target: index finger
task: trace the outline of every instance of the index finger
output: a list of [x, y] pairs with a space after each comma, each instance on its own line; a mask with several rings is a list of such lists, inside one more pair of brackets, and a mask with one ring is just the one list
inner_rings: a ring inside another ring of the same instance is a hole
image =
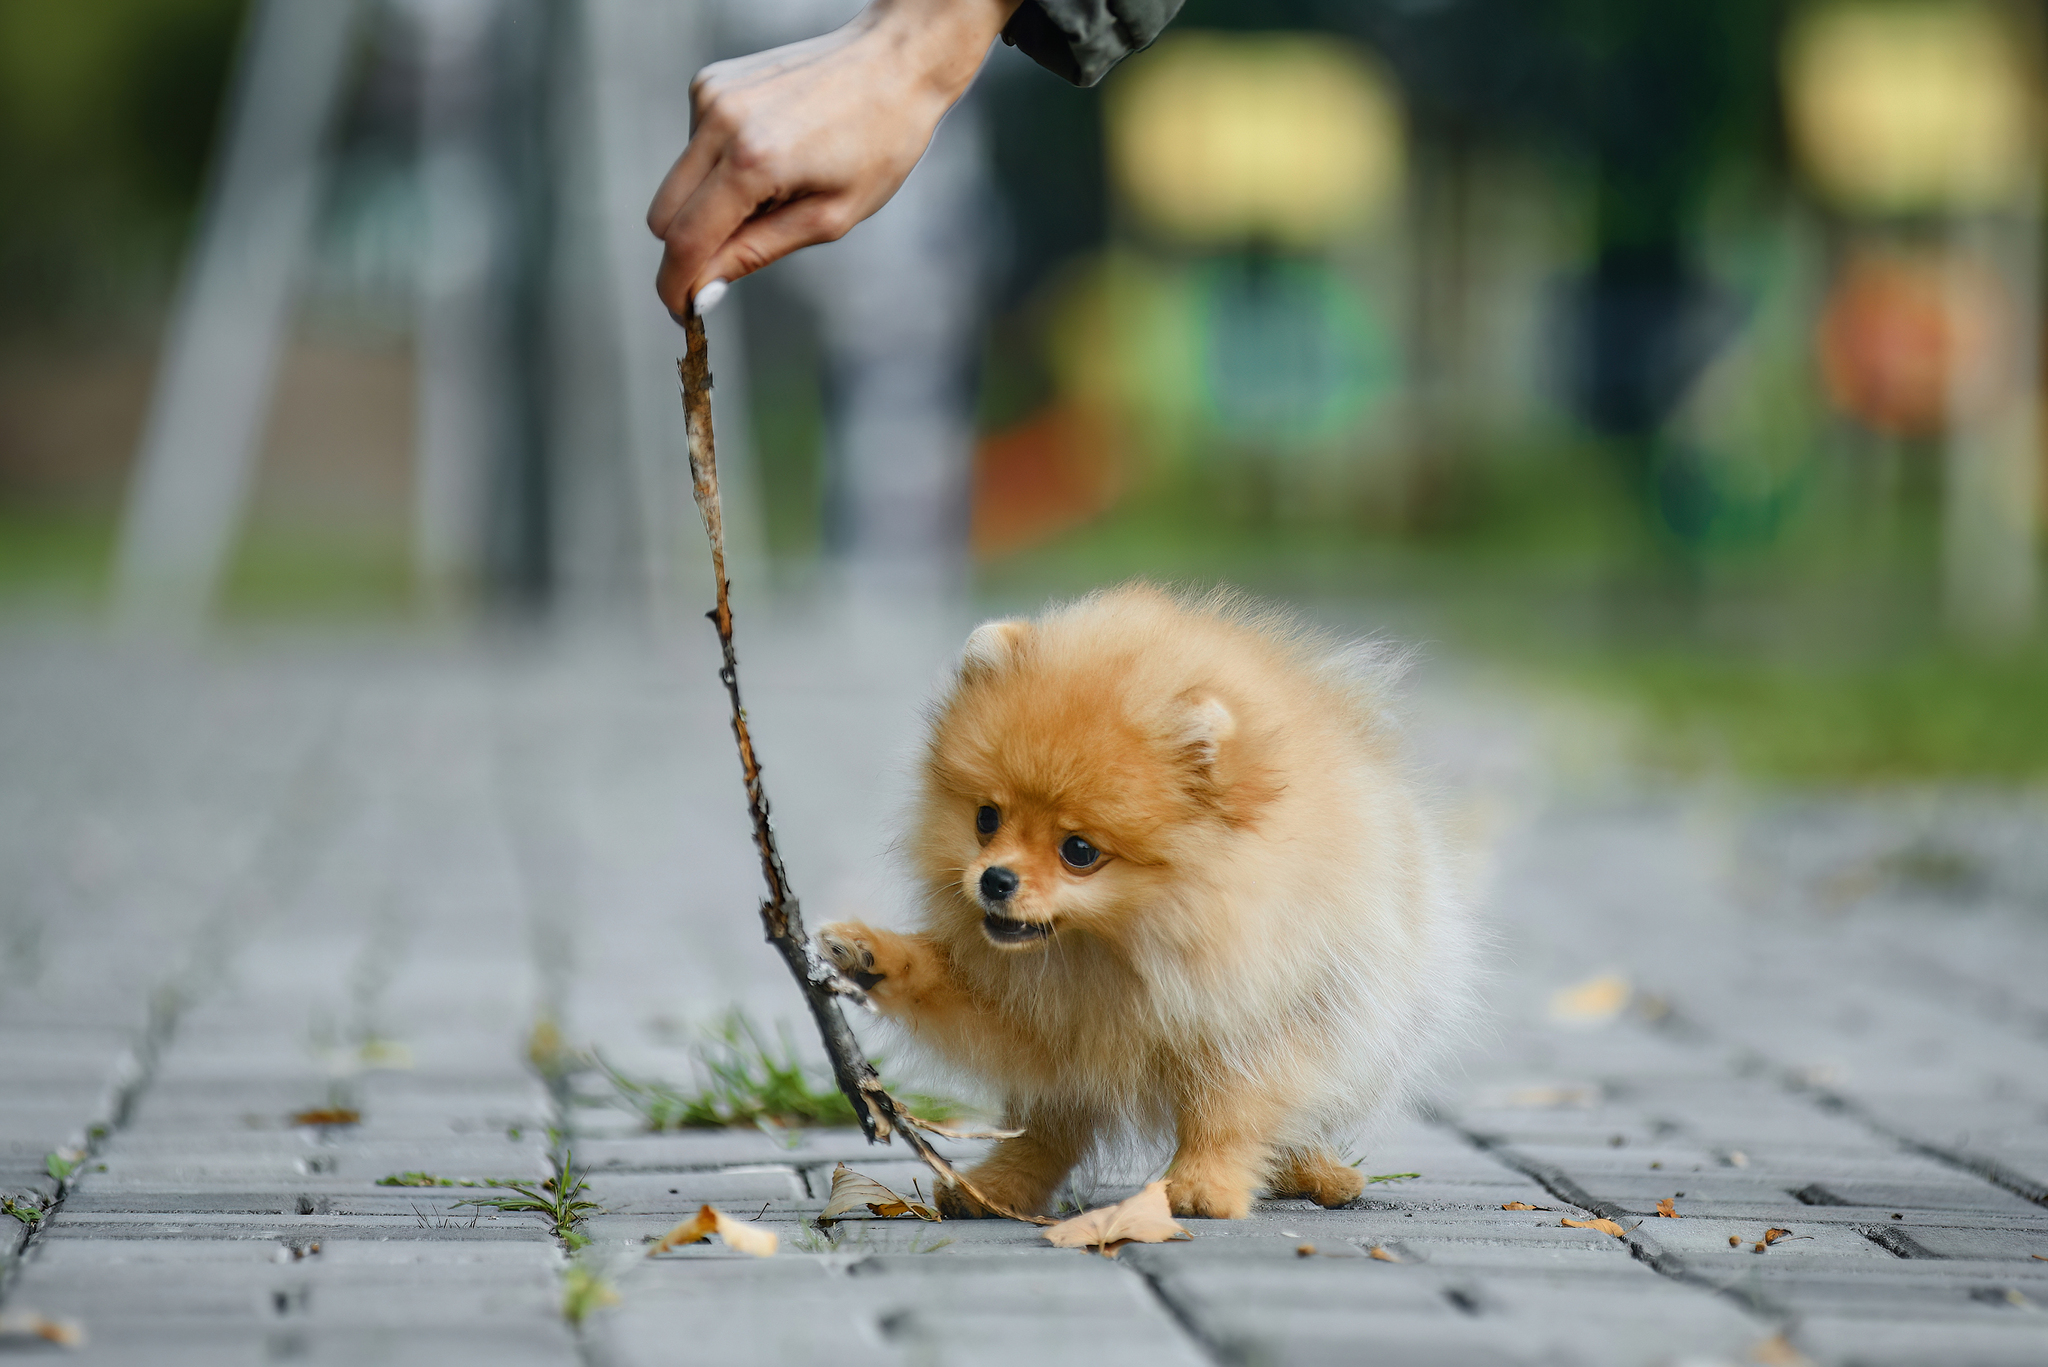
[[718, 150], [713, 144], [715, 140], [709, 128], [699, 127], [662, 181], [650, 205], [646, 221], [651, 232], [658, 237], [665, 237], [675, 218], [703, 182], [716, 162]]
[[751, 192], [728, 160], [717, 163], [671, 218], [663, 235], [665, 248], [656, 283], [657, 292], [673, 314], [680, 315], [688, 311], [702, 271], [716, 252], [759, 207], [759, 196]]

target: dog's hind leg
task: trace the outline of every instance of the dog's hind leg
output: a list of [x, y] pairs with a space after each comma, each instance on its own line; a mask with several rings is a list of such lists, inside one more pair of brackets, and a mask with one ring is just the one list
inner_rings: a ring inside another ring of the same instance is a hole
[[1340, 1162], [1325, 1150], [1304, 1150], [1283, 1155], [1270, 1189], [1272, 1195], [1305, 1197], [1327, 1208], [1342, 1206], [1357, 1198], [1363, 1191], [1364, 1179], [1355, 1169]]

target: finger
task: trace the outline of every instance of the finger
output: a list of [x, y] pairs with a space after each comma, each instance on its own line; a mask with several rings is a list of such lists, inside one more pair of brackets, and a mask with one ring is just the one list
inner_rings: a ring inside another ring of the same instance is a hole
[[800, 198], [771, 212], [746, 220], [708, 259], [693, 279], [693, 294], [714, 280], [735, 280], [760, 269], [801, 248], [842, 238], [863, 216], [854, 212], [842, 195], [819, 195]]
[[687, 311], [692, 294], [712, 277], [702, 269], [713, 253], [727, 241], [752, 214], [765, 194], [745, 183], [751, 179], [733, 171], [729, 162], [720, 162], [674, 216], [664, 236], [664, 255], [656, 280], [656, 290], [671, 312], [679, 315]]
[[699, 128], [659, 185], [648, 211], [646, 221], [651, 232], [657, 237], [665, 237], [676, 216], [700, 187], [717, 160], [716, 138], [705, 129]]

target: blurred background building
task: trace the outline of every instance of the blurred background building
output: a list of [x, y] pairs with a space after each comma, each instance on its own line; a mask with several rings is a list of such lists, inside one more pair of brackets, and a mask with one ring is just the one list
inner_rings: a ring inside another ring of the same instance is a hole
[[[2041, 209], [2043, 12], [2034, 1], [1192, 0], [1165, 39], [1089, 91], [1071, 89], [1002, 47], [895, 203], [849, 237], [744, 281], [713, 319], [721, 446], [748, 583], [823, 601], [1023, 601], [1135, 573], [1236, 581], [1293, 599], [1371, 598], [1404, 623], [1561, 685], [1629, 699], [1673, 751], [1800, 773], [2048, 770], [2048, 652], [2042, 645]], [[687, 136], [687, 78], [706, 61], [823, 31], [858, 7], [849, 0], [0, 0], [0, 572], [7, 603], [160, 623], [316, 618], [690, 622], [704, 588], [672, 376], [677, 333], [654, 299], [644, 202]]]

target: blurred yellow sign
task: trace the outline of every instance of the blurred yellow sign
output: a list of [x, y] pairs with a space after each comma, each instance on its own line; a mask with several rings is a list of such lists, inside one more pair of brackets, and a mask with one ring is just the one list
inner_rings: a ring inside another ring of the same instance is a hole
[[2025, 46], [2000, 13], [1982, 4], [1859, 3], [1819, 8], [1792, 29], [1785, 51], [1784, 76], [1792, 138], [1806, 167], [1824, 194], [1848, 208], [1884, 213], [1993, 207], [2014, 202], [2032, 183], [2038, 111], [2031, 71], [2022, 56]]
[[1383, 213], [1398, 193], [1403, 173], [1404, 120], [1392, 81], [1364, 51], [1329, 36], [1184, 33], [1171, 36], [1121, 74], [1108, 94], [1108, 144], [1112, 175], [1123, 196], [1157, 229], [1201, 244], [1263, 241], [1303, 248], [1319, 246]]

